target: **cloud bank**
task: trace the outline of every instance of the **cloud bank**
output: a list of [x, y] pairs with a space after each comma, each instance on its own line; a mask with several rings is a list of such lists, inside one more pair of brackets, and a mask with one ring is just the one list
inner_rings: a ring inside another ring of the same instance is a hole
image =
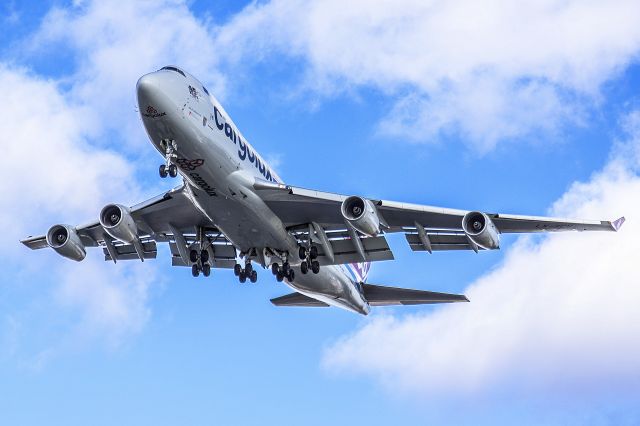
[[343, 93], [359, 87], [373, 87], [391, 96], [392, 106], [379, 132], [424, 143], [436, 141], [457, 134], [479, 152], [489, 151], [502, 141], [527, 137], [540, 130], [551, 135], [567, 122], [574, 124], [589, 116], [583, 105], [597, 105], [602, 85], [616, 76], [638, 57], [640, 50], [640, 28], [635, 20], [640, 14], [640, 3], [630, 0], [594, 2], [556, 0], [512, 2], [501, 0], [480, 3], [468, 0], [440, 1], [411, 0], [371, 2], [360, 0], [346, 3], [338, 0], [321, 1], [274, 0], [266, 3], [253, 3], [218, 32], [216, 43], [234, 48], [225, 50], [224, 60], [236, 63], [266, 60], [277, 55], [303, 59], [306, 64], [306, 77], [302, 85], [304, 89], [323, 94]]
[[640, 112], [633, 112], [625, 120], [626, 140], [617, 144], [609, 163], [587, 182], [574, 184], [552, 208], [550, 213], [564, 217], [614, 218], [623, 213], [627, 215], [627, 221], [619, 233], [570, 233], [520, 238], [497, 267], [470, 285], [465, 292], [472, 303], [446, 306], [422, 314], [399, 316], [381, 314], [374, 317], [358, 330], [334, 343], [324, 354], [324, 365], [328, 370], [371, 375], [393, 390], [423, 398], [451, 401], [499, 400], [507, 394], [513, 398], [546, 395], [543, 399], [547, 404], [554, 403], [563, 395], [571, 395], [574, 401], [591, 400], [589, 409], [601, 409], [608, 398], [623, 400], [637, 398], [640, 388], [640, 314], [636, 303], [640, 297], [637, 237], [640, 233], [640, 196]]

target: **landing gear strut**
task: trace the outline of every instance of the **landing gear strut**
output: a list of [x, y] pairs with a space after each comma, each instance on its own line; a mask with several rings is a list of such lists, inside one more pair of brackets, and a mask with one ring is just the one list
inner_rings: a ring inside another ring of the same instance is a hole
[[174, 140], [162, 140], [161, 145], [165, 150], [165, 164], [160, 165], [159, 170], [159, 174], [161, 178], [166, 178], [168, 175], [172, 177], [176, 177], [178, 173], [177, 167], [174, 163], [177, 158], [176, 149], [177, 151], [177, 146]]

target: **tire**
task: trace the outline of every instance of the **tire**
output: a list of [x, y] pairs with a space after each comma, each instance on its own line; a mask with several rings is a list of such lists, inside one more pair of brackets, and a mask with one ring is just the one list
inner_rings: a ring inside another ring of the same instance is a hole
[[159, 174], [161, 178], [166, 178], [168, 173], [167, 174], [166, 165], [162, 164], [159, 168]]
[[318, 274], [320, 269], [320, 265], [318, 261], [313, 261], [311, 265], [312, 272], [315, 274]]
[[283, 273], [279, 271], [276, 275], [276, 278], [278, 282], [282, 282], [284, 278], [284, 277]]
[[271, 269], [273, 275], [277, 275], [278, 271], [279, 271], [279, 267], [277, 263], [273, 263]]
[[291, 269], [287, 277], [289, 282], [293, 282], [295, 277], [295, 273], [293, 269]]
[[173, 164], [169, 166], [169, 177], [170, 175], [173, 179], [174, 178], [178, 175], [177, 166]]
[[299, 256], [300, 260], [305, 260], [306, 258], [306, 248], [302, 246], [300, 246], [299, 249]]
[[290, 269], [290, 265], [289, 262], [285, 262], [282, 267], [282, 271], [284, 275], [287, 275]]
[[239, 277], [240, 284], [241, 283], [245, 283], [247, 279], [247, 276], [243, 273], [241, 273]]
[[194, 277], [198, 277], [200, 272], [198, 265], [194, 264], [193, 266], [192, 264], [192, 276]]
[[190, 260], [192, 263], [196, 263], [198, 260], [198, 252], [195, 250], [191, 250], [189, 256]]
[[251, 283], [256, 283], [257, 281], [257, 271], [253, 270], [250, 275], [250, 279]]
[[209, 259], [209, 254], [208, 250], [202, 250], [200, 254], [200, 259], [203, 264], [207, 262]]
[[238, 277], [239, 277], [242, 271], [242, 268], [240, 264], [235, 264], [234, 269], [234, 275]]
[[309, 269], [308, 263], [305, 261], [303, 261], [300, 266], [301, 273], [306, 275]]
[[211, 266], [208, 264], [204, 264], [202, 268], [203, 272], [203, 274], [205, 277], [209, 277], [211, 272]]
[[318, 256], [318, 249], [316, 246], [312, 246], [310, 249], [310, 258], [312, 259], [316, 259]]
[[245, 266], [245, 274], [248, 276], [250, 276], [253, 271], [253, 268], [251, 263], [246, 263]]

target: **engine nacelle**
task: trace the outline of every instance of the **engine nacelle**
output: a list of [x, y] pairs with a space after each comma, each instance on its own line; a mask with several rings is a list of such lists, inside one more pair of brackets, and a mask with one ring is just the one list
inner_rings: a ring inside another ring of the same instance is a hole
[[462, 223], [463, 230], [474, 243], [483, 248], [489, 250], [499, 248], [499, 232], [489, 217], [485, 214], [481, 212], [469, 212], [464, 217]]
[[344, 218], [356, 229], [364, 234], [372, 237], [378, 235], [380, 228], [380, 220], [377, 214], [377, 210], [371, 201], [362, 198], [357, 196], [351, 196], [344, 200], [341, 207], [341, 212]]
[[82, 261], [86, 255], [86, 250], [75, 228], [68, 225], [54, 225], [48, 230], [46, 237], [47, 244], [59, 254], [64, 257], [76, 261]]
[[102, 209], [99, 218], [100, 223], [106, 232], [112, 237], [125, 243], [131, 244], [138, 239], [138, 228], [128, 208], [118, 204], [109, 204]]

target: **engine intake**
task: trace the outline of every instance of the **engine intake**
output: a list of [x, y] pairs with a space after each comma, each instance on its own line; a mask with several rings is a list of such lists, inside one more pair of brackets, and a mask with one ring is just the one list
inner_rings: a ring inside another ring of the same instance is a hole
[[372, 237], [377, 235], [380, 230], [380, 220], [377, 214], [377, 210], [371, 201], [357, 196], [351, 196], [344, 200], [341, 207], [341, 212], [344, 218], [357, 230], [364, 234]]
[[467, 236], [477, 245], [488, 250], [499, 248], [499, 232], [489, 217], [485, 214], [481, 212], [469, 212], [464, 217], [462, 221], [462, 227]]
[[48, 230], [46, 237], [47, 244], [59, 254], [64, 257], [76, 261], [82, 261], [86, 255], [86, 250], [75, 228], [68, 225], [54, 225]]
[[133, 242], [138, 240], [138, 228], [128, 208], [118, 204], [111, 204], [104, 207], [101, 212], [99, 218], [100, 223], [106, 232], [112, 237], [125, 243], [132, 244]]

